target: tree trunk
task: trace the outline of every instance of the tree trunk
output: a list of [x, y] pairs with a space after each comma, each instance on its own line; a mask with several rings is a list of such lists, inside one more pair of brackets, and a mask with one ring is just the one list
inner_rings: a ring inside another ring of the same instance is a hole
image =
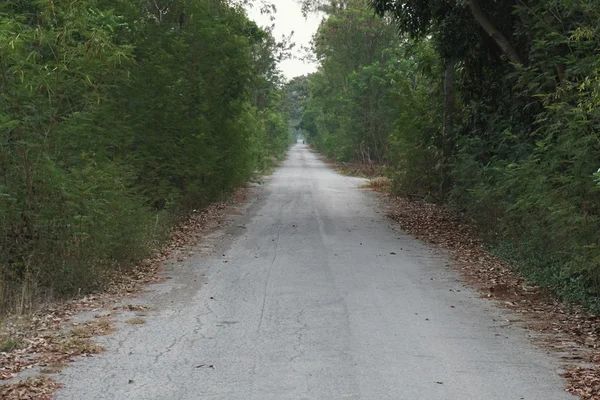
[[449, 63], [446, 67], [444, 78], [444, 115], [441, 146], [442, 146], [441, 172], [440, 193], [440, 199], [444, 199], [449, 187], [450, 182], [448, 165], [453, 145], [453, 134], [455, 111], [455, 98], [454, 81], [455, 67], [453, 63]]
[[512, 62], [516, 64], [523, 65], [523, 61], [513, 46], [508, 40], [492, 23], [484, 13], [480, 5], [479, 0], [469, 0], [468, 2], [472, 13], [475, 19], [478, 23], [486, 32], [498, 45], [509, 59]]

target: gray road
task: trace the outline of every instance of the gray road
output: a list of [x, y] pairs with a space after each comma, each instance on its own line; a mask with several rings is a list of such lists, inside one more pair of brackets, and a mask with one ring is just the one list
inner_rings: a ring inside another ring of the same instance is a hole
[[150, 305], [145, 325], [121, 324], [116, 333], [102, 339], [108, 350], [104, 354], [79, 361], [58, 377], [66, 386], [57, 399], [298, 400], [362, 399], [367, 400], [548, 400], [575, 399], [564, 392], [556, 361], [531, 344], [524, 330], [507, 322], [508, 315], [464, 286], [442, 256], [410, 236], [394, 231], [378, 206], [377, 196], [359, 189], [363, 180], [337, 175], [302, 145], [294, 146], [285, 164], [257, 190], [251, 203], [224, 228], [196, 249], [198, 253], [186, 262], [171, 264], [166, 273], [171, 279], [150, 288], [138, 301]]

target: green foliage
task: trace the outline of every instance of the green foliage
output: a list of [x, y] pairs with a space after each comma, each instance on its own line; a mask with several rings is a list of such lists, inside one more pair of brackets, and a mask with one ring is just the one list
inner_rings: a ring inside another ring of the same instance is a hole
[[390, 143], [388, 155], [395, 193], [417, 195], [434, 199], [439, 199], [438, 190], [443, 177], [441, 168], [442, 156], [442, 96], [440, 73], [441, 67], [439, 59], [430, 42], [425, 41], [421, 43], [405, 44], [403, 51], [405, 55], [400, 63], [390, 72], [393, 84], [390, 88], [393, 93], [395, 109], [398, 110], [394, 129], [389, 135], [388, 139]]
[[300, 76], [293, 79], [286, 85], [285, 89], [286, 97], [286, 101], [285, 105], [289, 115], [290, 131], [294, 141], [303, 140], [306, 142], [305, 133], [303, 129], [303, 122], [302, 120], [306, 110], [306, 101], [308, 98], [310, 90], [309, 87], [309, 80], [308, 76]]
[[117, 273], [148, 254], [176, 220], [190, 209], [202, 207], [246, 181], [254, 172], [267, 169], [274, 159], [283, 155], [289, 142], [287, 118], [280, 105], [283, 94], [274, 56], [283, 46], [249, 20], [242, 9], [214, 0], [131, 1], [60, 1], [10, 0], [0, 6], [0, 214], [0, 309], [28, 306], [32, 299], [42, 294], [68, 296], [96, 289], [106, 283], [106, 274]]
[[345, 7], [327, 9], [328, 17], [322, 24], [315, 38], [315, 51], [321, 62], [321, 69], [309, 78], [310, 95], [305, 104], [301, 125], [314, 145], [328, 156], [343, 161], [359, 161], [363, 163], [386, 163], [393, 167], [389, 171], [393, 178], [395, 191], [426, 196], [438, 191], [441, 180], [442, 109], [441, 66], [440, 59], [430, 41], [416, 42], [398, 38], [393, 24], [373, 16], [365, 1], [348, 1]]
[[21, 346], [21, 343], [14, 339], [10, 338], [0, 342], [0, 352], [11, 352], [17, 349]]
[[375, 19], [363, 0], [348, 1], [345, 7], [328, 9], [328, 17], [321, 25], [315, 37], [314, 50], [321, 63], [321, 69], [309, 78], [310, 96], [306, 105], [301, 126], [307, 133], [311, 142], [324, 153], [341, 161], [359, 160], [366, 163], [381, 163], [387, 159], [388, 145], [387, 136], [394, 124], [393, 107], [388, 87], [390, 81], [389, 70], [398, 59], [398, 52], [393, 50], [399, 43], [393, 26], [382, 19]]
[[[599, 231], [600, 201], [597, 182], [600, 153], [598, 142], [598, 73], [600, 65], [598, 58], [598, 6], [594, 1], [540, 0], [526, 3], [509, 0], [482, 4], [475, 0], [451, 3], [435, 0], [421, 2], [372, 0], [372, 4], [379, 13], [390, 12], [402, 34], [434, 43], [443, 65], [456, 65], [455, 87], [462, 105], [455, 116], [457, 123], [452, 133], [451, 175], [452, 179], [451, 200], [477, 221], [492, 243], [497, 243], [502, 254], [509, 256], [535, 281], [550, 287], [569, 300], [595, 305], [600, 294], [600, 235]], [[473, 11], [478, 5], [491, 25], [507, 39], [508, 46], [489, 36], [481, 16]], [[406, 162], [397, 174], [423, 176], [423, 169]], [[408, 152], [431, 144], [426, 139], [400, 144]], [[523, 61], [517, 65], [511, 64], [515, 54]], [[434, 143], [433, 152], [443, 147]], [[421, 109], [418, 100], [414, 108]]]

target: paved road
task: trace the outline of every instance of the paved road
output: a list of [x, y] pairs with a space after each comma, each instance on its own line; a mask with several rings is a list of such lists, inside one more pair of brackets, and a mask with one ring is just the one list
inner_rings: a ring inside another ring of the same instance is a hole
[[122, 324], [115, 334], [104, 339], [107, 353], [75, 363], [58, 378], [67, 385], [57, 399], [172, 400], [319, 400], [342, 399], [383, 400], [549, 400], [574, 399], [563, 391], [557, 363], [527, 340], [527, 332], [506, 322], [507, 314], [462, 285], [443, 257], [410, 236], [394, 231], [377, 205], [377, 196], [359, 189], [363, 180], [337, 175], [304, 146], [295, 145], [284, 165], [257, 191], [251, 204], [225, 228], [208, 240], [213, 246], [198, 246], [198, 254], [185, 262], [172, 264], [166, 272], [172, 279], [152, 287], [138, 300], [151, 306], [145, 325]]

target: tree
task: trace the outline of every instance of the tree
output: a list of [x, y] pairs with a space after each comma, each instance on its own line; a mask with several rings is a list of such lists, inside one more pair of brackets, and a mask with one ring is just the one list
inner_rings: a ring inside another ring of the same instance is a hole
[[[400, 30], [414, 37], [421, 37], [434, 29], [434, 25], [445, 23], [446, 14], [448, 7], [446, 2], [439, 0], [429, 0], [425, 1], [409, 0], [410, 1], [400, 0], [393, 1], [385, 0], [369, 0], [372, 7], [380, 14], [390, 13], [396, 21]], [[522, 59], [513, 45], [501, 31], [497, 27], [483, 10], [479, 0], [465, 0], [473, 18], [477, 23], [494, 41], [512, 63], [523, 64]], [[514, 2], [508, 1], [506, 5], [508, 10], [514, 7]], [[458, 2], [456, 7], [461, 7], [462, 3]]]
[[380, 163], [387, 159], [387, 138], [392, 122], [386, 88], [386, 68], [398, 55], [390, 50], [398, 41], [392, 25], [380, 18], [373, 18], [373, 14], [367, 7], [365, 1], [355, 0], [343, 2], [333, 2], [323, 10], [327, 10], [327, 18], [320, 27], [314, 39], [314, 52], [321, 65], [318, 73], [310, 77], [312, 103], [307, 108], [307, 116], [312, 122], [305, 121], [305, 125], [317, 129], [309, 129], [314, 144], [329, 154], [345, 161], [358, 160], [367, 163]]
[[287, 115], [283, 107], [283, 89], [276, 63], [278, 55], [287, 48], [247, 18], [242, 7], [223, 0], [95, 0], [41, 2], [34, 0], [7, 0], [0, 5], [0, 200], [0, 312], [31, 304], [39, 293], [68, 297], [100, 288], [107, 282], [107, 276], [117, 274], [147, 255], [173, 225], [190, 212], [220, 198], [283, 155], [289, 142]]

